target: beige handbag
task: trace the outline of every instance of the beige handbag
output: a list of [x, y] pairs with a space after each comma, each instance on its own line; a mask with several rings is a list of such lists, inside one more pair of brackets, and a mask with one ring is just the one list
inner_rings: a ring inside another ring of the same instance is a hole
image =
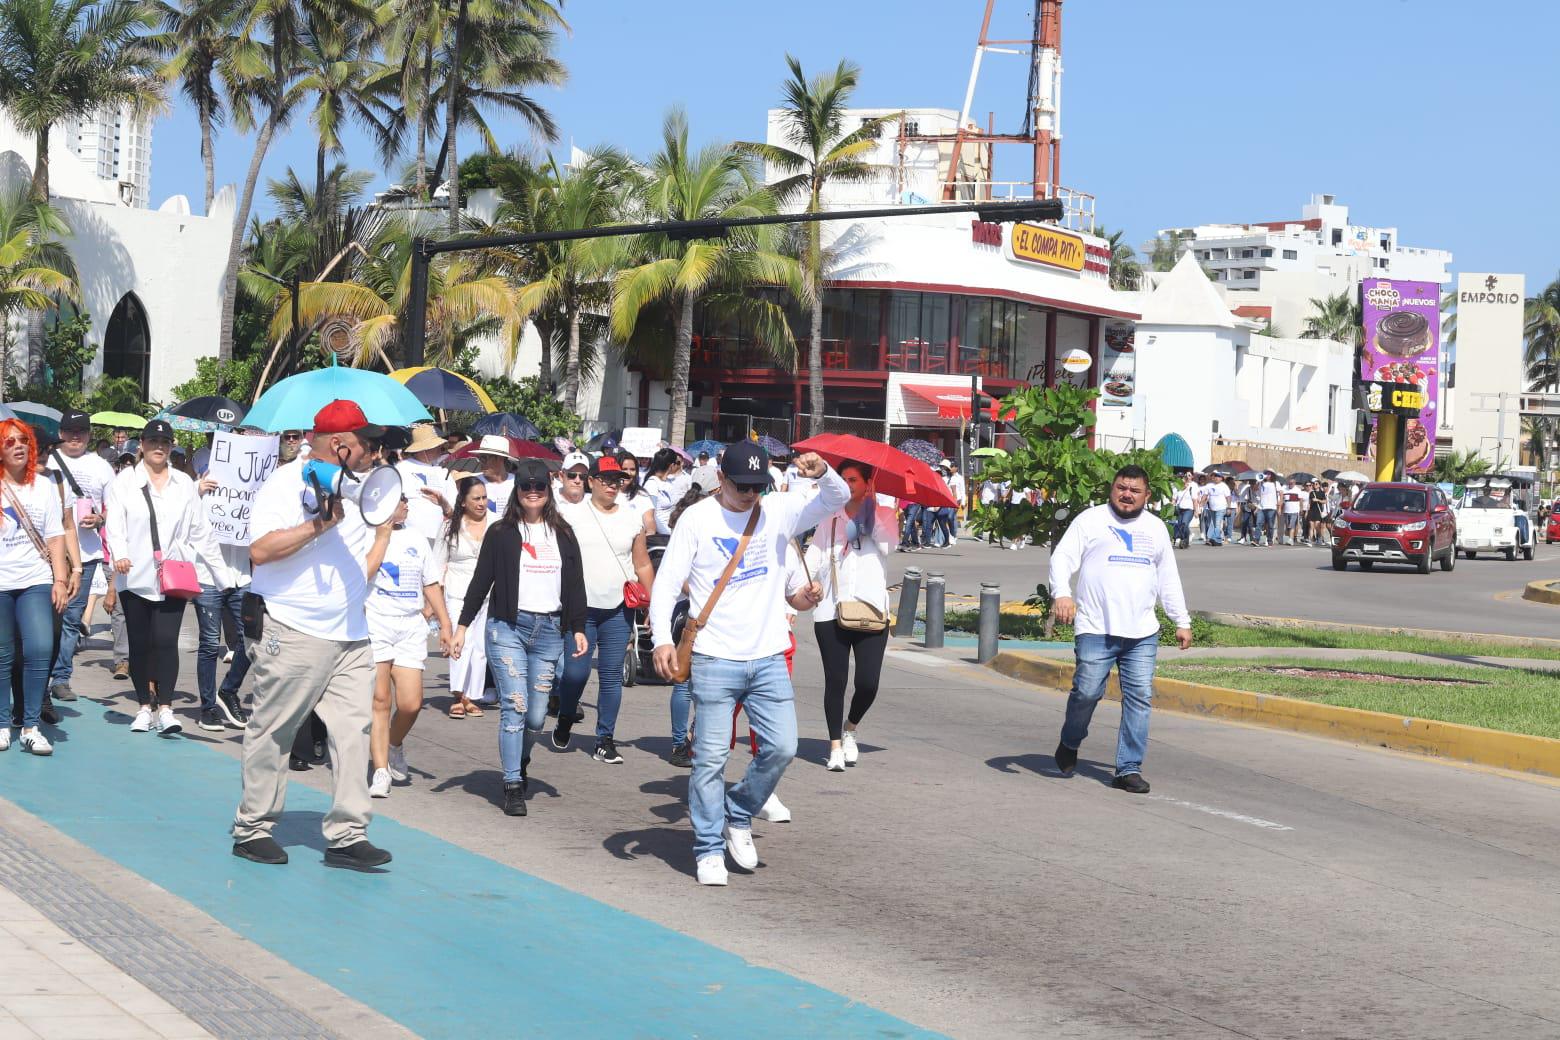
[[[889, 619], [886, 612], [867, 602], [859, 599], [846, 599], [841, 597], [836, 564], [836, 556], [831, 545], [830, 560], [831, 584], [836, 600], [835, 620], [838, 627], [847, 630], [873, 634], [886, 631]], [[833, 522], [832, 532], [834, 544], [838, 546], [838, 517]]]

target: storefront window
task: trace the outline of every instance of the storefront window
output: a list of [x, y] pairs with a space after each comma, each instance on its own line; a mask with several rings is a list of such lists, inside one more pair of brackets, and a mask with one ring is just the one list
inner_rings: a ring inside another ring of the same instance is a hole
[[908, 371], [922, 371], [925, 348], [921, 327], [921, 293], [894, 292], [890, 295], [888, 337], [888, 366], [891, 370]]

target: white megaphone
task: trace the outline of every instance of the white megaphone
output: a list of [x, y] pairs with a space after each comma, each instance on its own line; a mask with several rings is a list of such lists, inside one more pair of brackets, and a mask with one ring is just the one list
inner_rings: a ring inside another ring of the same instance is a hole
[[320, 460], [311, 459], [304, 464], [304, 480], [314, 493], [316, 512], [328, 512], [330, 498], [339, 498], [356, 504], [366, 525], [377, 526], [386, 522], [393, 516], [402, 499], [402, 482], [399, 472], [392, 466], [384, 465], [375, 467], [361, 477], [346, 468]]

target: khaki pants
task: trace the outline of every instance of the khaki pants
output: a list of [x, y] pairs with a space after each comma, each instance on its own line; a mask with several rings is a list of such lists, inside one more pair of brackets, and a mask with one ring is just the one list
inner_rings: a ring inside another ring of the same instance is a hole
[[332, 807], [324, 817], [322, 829], [329, 848], [345, 847], [363, 839], [372, 814], [367, 777], [374, 668], [369, 640], [343, 641], [321, 639], [291, 628], [268, 616], [260, 640], [246, 643], [252, 663], [254, 701], [243, 744], [243, 795], [231, 833], [239, 843], [270, 834], [284, 808], [288, 773], [287, 759], [297, 732], [314, 710], [327, 727], [333, 782]]

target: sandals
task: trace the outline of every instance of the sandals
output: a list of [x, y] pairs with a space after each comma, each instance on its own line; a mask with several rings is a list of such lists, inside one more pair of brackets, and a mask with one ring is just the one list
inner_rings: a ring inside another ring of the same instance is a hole
[[457, 720], [466, 718], [466, 708], [462, 701], [457, 700], [453, 703], [448, 712], [448, 717]]
[[467, 717], [483, 717], [485, 712], [473, 702], [465, 702], [465, 713]]

